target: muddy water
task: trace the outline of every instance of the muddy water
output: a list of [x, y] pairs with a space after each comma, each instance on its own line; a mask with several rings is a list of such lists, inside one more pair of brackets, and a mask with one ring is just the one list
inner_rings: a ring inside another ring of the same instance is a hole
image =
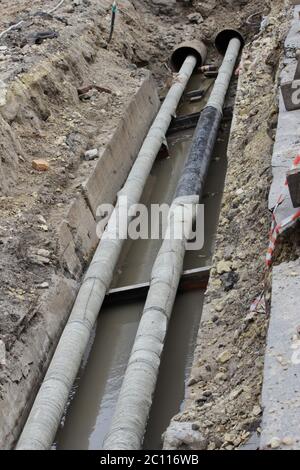
[[[54, 447], [58, 449], [101, 449], [108, 430], [144, 304], [144, 299], [138, 301], [122, 302], [122, 304], [107, 306], [101, 310], [94, 335], [73, 390], [67, 413], [57, 434]], [[158, 383], [145, 437], [144, 447], [148, 449], [158, 449], [161, 445], [161, 436], [173, 415], [179, 412], [185, 393], [185, 385], [192, 362], [195, 341], [201, 317], [204, 291], [199, 290], [178, 295], [171, 320], [161, 366]], [[185, 270], [210, 265], [214, 242], [214, 235], [218, 217], [226, 170], [226, 149], [230, 123], [224, 121], [210, 168], [202, 202], [205, 206], [205, 245], [199, 252], [188, 252], [185, 259]], [[176, 134], [169, 139], [170, 157], [156, 160], [141, 201], [148, 206], [152, 203], [171, 203], [176, 185], [190, 147], [193, 130]], [[161, 243], [159, 240], [138, 240], [126, 242], [116, 272], [112, 287], [120, 287], [149, 281], [152, 266]], [[199, 111], [199, 104], [191, 106], [189, 112]], [[195, 89], [193, 81], [189, 88]], [[182, 112], [186, 112], [184, 104]]]

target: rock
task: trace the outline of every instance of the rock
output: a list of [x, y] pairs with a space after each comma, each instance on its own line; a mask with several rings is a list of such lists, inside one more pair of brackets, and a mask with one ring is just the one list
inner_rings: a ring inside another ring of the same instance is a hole
[[190, 23], [195, 24], [199, 24], [204, 21], [204, 20], [201, 14], [199, 13], [192, 13], [188, 15], [187, 14], [187, 19], [188, 19]]
[[42, 215], [38, 214], [40, 215], [37, 215], [37, 220], [42, 224], [46, 225], [47, 223], [45, 219]]
[[189, 380], [188, 385], [189, 387], [194, 385], [199, 381], [194, 377], [193, 377]]
[[236, 399], [243, 391], [243, 389], [244, 388], [240, 387], [235, 389], [229, 394], [229, 399], [232, 400]]
[[157, 7], [158, 13], [168, 15], [170, 15], [174, 13], [174, 10], [176, 6], [176, 0], [152, 0], [153, 5]]
[[216, 312], [221, 313], [224, 309], [225, 306], [223, 302], [220, 303], [215, 306], [215, 308]]
[[282, 442], [284, 445], [291, 446], [294, 444], [294, 439], [291, 437], [287, 437], [289, 436], [285, 437], [282, 440]]
[[232, 246], [227, 246], [224, 251], [224, 259], [225, 261], [229, 261], [233, 258], [232, 257], [234, 250]]
[[273, 437], [270, 442], [269, 445], [272, 449], [276, 449], [280, 447], [281, 443], [281, 440], [279, 438], [275, 437]]
[[41, 265], [49, 264], [50, 262], [50, 256], [51, 254], [49, 250], [43, 249], [39, 249], [37, 250], [31, 250], [30, 254], [29, 252], [29, 257], [30, 261], [34, 263], [43, 266]]
[[71, 14], [69, 13], [74, 13], [75, 10], [73, 5], [69, 5], [71, 6], [68, 6], [65, 8], [65, 12]]
[[223, 284], [224, 290], [226, 292], [227, 292], [233, 289], [235, 285], [238, 281], [239, 280], [239, 276], [236, 272], [230, 271], [229, 273], [225, 273], [221, 275], [221, 280]]
[[49, 168], [49, 164], [46, 160], [38, 159], [37, 159], [32, 161], [32, 166], [35, 170], [40, 171], [47, 171]]
[[5, 366], [6, 364], [6, 349], [5, 344], [1, 339], [0, 342], [0, 366]]
[[49, 288], [49, 284], [48, 282], [44, 282], [42, 283], [38, 285], [37, 284], [37, 288], [41, 289], [45, 289]]
[[29, 258], [31, 262], [32, 262], [39, 265], [49, 264], [50, 262], [49, 258], [48, 258], [34, 254], [32, 254]]
[[236, 439], [235, 435], [234, 435], [230, 433], [227, 433], [225, 434], [223, 439], [224, 443], [234, 443], [235, 437]]
[[97, 158], [99, 154], [98, 151], [98, 149], [94, 148], [96, 149], [93, 149], [86, 151], [84, 155], [84, 159], [88, 161], [93, 160]]
[[222, 353], [221, 352], [217, 358], [217, 362], [222, 363], [222, 364], [227, 362], [231, 359], [232, 355], [229, 350], [224, 350]]
[[235, 194], [238, 195], [238, 196], [243, 194], [244, 192], [245, 191], [241, 188], [237, 189], [239, 190], [236, 190]]
[[201, 406], [202, 405], [207, 401], [207, 397], [202, 394], [204, 393], [200, 392], [201, 393], [197, 396], [196, 396], [195, 400], [197, 404]]
[[43, 249], [38, 249], [37, 251], [37, 255], [46, 257], [50, 257], [51, 254], [49, 250]]
[[226, 381], [228, 377], [226, 376], [228, 375], [222, 372], [218, 372], [220, 373], [217, 373], [214, 379], [217, 382], [221, 382]]
[[6, 84], [1, 80], [0, 81], [0, 106], [4, 106], [6, 103], [6, 98], [8, 89]]
[[229, 273], [231, 271], [232, 267], [232, 263], [229, 261], [221, 260], [223, 261], [218, 262], [217, 267], [217, 272], [220, 276], [221, 275], [225, 273]]
[[217, 0], [208, 0], [204, 2], [197, 2], [196, 8], [204, 18], [208, 17], [217, 4]]
[[[187, 449], [192, 450], [203, 450], [207, 449], [208, 441], [199, 431], [199, 427], [197, 423], [183, 422], [177, 422], [173, 421], [168, 428], [165, 433], [164, 438], [164, 449], [167, 450]], [[195, 429], [195, 424], [198, 429]]]
[[259, 405], [255, 405], [252, 410], [252, 415], [257, 416], [259, 416], [260, 415], [262, 411], [260, 406]]

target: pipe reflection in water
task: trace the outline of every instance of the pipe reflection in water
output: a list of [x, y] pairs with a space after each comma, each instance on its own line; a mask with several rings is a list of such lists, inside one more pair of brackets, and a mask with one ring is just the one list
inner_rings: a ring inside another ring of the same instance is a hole
[[[94, 450], [101, 449], [105, 436], [108, 431], [135, 336], [144, 303], [144, 301], [106, 307], [102, 310], [97, 326], [96, 337], [89, 355], [87, 365], [82, 371], [79, 393], [75, 393], [63, 425], [57, 435], [55, 448], [59, 450]], [[184, 394], [185, 383], [192, 361], [195, 337], [196, 337], [202, 308], [203, 292], [196, 291], [179, 295], [175, 306], [161, 367], [161, 372], [145, 439], [145, 448], [154, 449], [160, 447], [161, 436], [173, 415], [178, 412], [178, 406], [182, 401]]]
[[107, 432], [121, 385], [136, 332], [140, 314], [143, 307], [143, 302], [133, 302], [121, 305], [102, 308], [97, 324], [95, 339], [91, 348], [86, 367], [81, 368], [78, 394], [76, 390], [64, 423], [57, 433], [56, 443], [56, 449], [81, 450], [92, 450], [101, 449], [102, 443]]
[[167, 338], [162, 358], [158, 379], [143, 445], [143, 449], [156, 450], [162, 448], [162, 435], [168, 426], [172, 417], [180, 411], [189, 377], [192, 364], [195, 346], [203, 305], [204, 291], [192, 291], [178, 295], [175, 304], [168, 329]]

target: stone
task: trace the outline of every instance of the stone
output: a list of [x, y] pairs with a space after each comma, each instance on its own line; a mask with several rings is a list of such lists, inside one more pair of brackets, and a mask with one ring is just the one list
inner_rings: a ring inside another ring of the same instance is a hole
[[197, 9], [204, 18], [208, 17], [217, 4], [217, 0], [207, 0], [209, 1], [201, 2], [197, 2], [197, 6], [196, 7]]
[[240, 387], [235, 389], [229, 394], [229, 399], [232, 400], [236, 399], [243, 391], [243, 389], [244, 388]]
[[5, 366], [6, 364], [6, 351], [5, 344], [1, 339], [0, 342], [0, 366]]
[[50, 257], [51, 254], [49, 250], [43, 249], [38, 249], [37, 251], [37, 255], [45, 257]]
[[227, 433], [225, 434], [223, 439], [225, 443], [234, 443], [235, 437], [233, 434]]
[[260, 406], [259, 405], [255, 405], [253, 408], [252, 413], [252, 415], [257, 416], [259, 416], [260, 415], [262, 411]]
[[176, 8], [176, 0], [152, 0], [153, 5], [157, 7], [159, 13], [162, 14], [172, 14], [174, 11], [175, 6]]
[[232, 246], [227, 246], [224, 251], [224, 259], [225, 261], [229, 261], [233, 258], [232, 257], [234, 250]]
[[193, 377], [189, 380], [188, 385], [189, 387], [194, 385], [199, 381], [194, 377]]
[[281, 440], [279, 438], [275, 437], [273, 437], [270, 442], [269, 445], [272, 449], [276, 449], [280, 447], [281, 443]]
[[37, 284], [37, 288], [41, 289], [45, 289], [49, 288], [49, 284], [48, 282], [44, 282], [42, 283], [38, 285]]
[[199, 24], [203, 22], [204, 20], [201, 14], [199, 13], [192, 13], [188, 15], [187, 14], [187, 19], [188, 19], [190, 23], [195, 24]]
[[8, 89], [6, 84], [1, 80], [0, 81], [0, 106], [4, 106], [6, 104], [6, 100]]
[[223, 311], [225, 306], [223, 302], [220, 303], [215, 306], [216, 313], [217, 312], [219, 313]]
[[42, 215], [38, 214], [40, 215], [37, 215], [37, 219], [41, 224], [45, 224], [46, 225], [47, 223], [45, 219]]
[[48, 171], [49, 169], [49, 164], [46, 160], [38, 159], [37, 159], [32, 161], [32, 166], [35, 170], [40, 171]]
[[220, 372], [216, 374], [215, 378], [214, 378], [216, 382], [222, 382], [227, 380], [227, 374], [223, 373], [224, 372]]
[[50, 262], [49, 258], [42, 256], [41, 256], [37, 254], [31, 254], [29, 257], [30, 261], [35, 264], [40, 265], [42, 265], [41, 266], [46, 264], [46, 265], [50, 263]]
[[221, 352], [217, 358], [217, 362], [222, 363], [222, 364], [227, 362], [231, 359], [232, 355], [229, 350], [224, 350], [222, 353]]
[[[184, 422], [180, 422], [172, 421], [170, 425], [166, 431], [164, 437], [164, 450], [170, 450], [183, 449], [181, 448], [192, 450], [206, 450], [208, 445], [208, 441], [198, 429], [199, 429], [198, 423]], [[196, 424], [197, 429], [194, 429]]]
[[233, 289], [235, 285], [238, 281], [239, 280], [239, 276], [236, 272], [230, 271], [230, 272], [222, 274], [221, 276], [221, 280], [224, 288], [224, 291], [227, 292]]
[[232, 263], [229, 261], [221, 260], [223, 261], [218, 262], [217, 267], [217, 272], [220, 276], [221, 275], [225, 273], [229, 273], [230, 272], [232, 267]]
[[294, 439], [290, 437], [286, 436], [288, 437], [284, 437], [282, 440], [282, 442], [284, 445], [291, 446], [294, 444]]
[[94, 148], [96, 149], [93, 149], [86, 151], [84, 155], [84, 159], [88, 161], [96, 159], [99, 155], [98, 149]]

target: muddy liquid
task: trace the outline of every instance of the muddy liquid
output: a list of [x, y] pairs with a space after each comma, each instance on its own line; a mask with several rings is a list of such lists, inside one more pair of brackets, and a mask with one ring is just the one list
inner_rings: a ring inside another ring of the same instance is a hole
[[[102, 448], [104, 439], [108, 431], [143, 308], [145, 299], [137, 301], [129, 301], [107, 306], [101, 310], [95, 331], [70, 397], [70, 403], [55, 440], [54, 448], [59, 449], [97, 450]], [[201, 316], [204, 290], [181, 293], [177, 297], [168, 332], [156, 390], [144, 442], [144, 449], [161, 449], [161, 437], [172, 417], [179, 412], [185, 395], [186, 381], [191, 368], [196, 338]], [[202, 202], [205, 206], [205, 246], [198, 252], [192, 251], [186, 253], [184, 269], [190, 269], [210, 265], [214, 243], [214, 236], [218, 219], [226, 171], [226, 151], [230, 125], [228, 121], [223, 123], [210, 167]], [[170, 158], [158, 159], [154, 165], [141, 201], [148, 206], [154, 203], [171, 203], [179, 177], [187, 156], [193, 134], [193, 130], [178, 133], [169, 139]], [[137, 240], [126, 242], [119, 261], [112, 287], [119, 287], [149, 282], [151, 270], [156, 256], [161, 244], [161, 240]], [[199, 104], [181, 105], [182, 113], [199, 111]], [[191, 82], [188, 89], [196, 89], [197, 76]]]

